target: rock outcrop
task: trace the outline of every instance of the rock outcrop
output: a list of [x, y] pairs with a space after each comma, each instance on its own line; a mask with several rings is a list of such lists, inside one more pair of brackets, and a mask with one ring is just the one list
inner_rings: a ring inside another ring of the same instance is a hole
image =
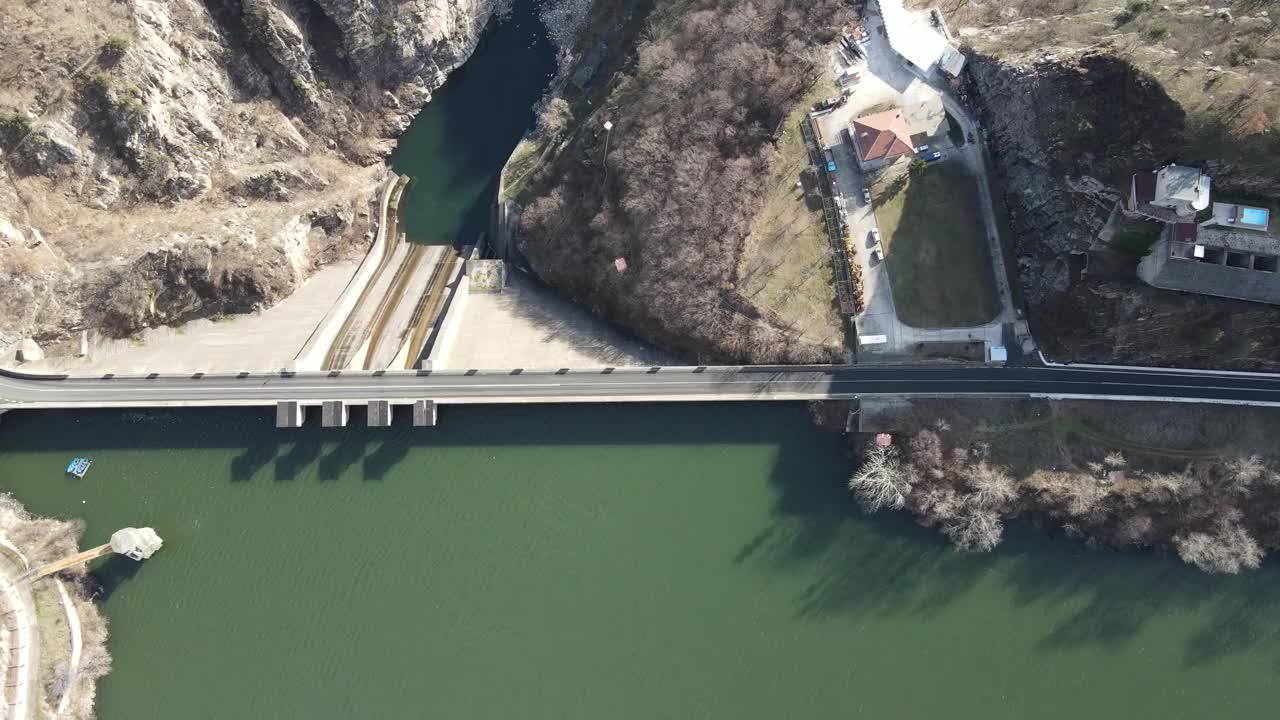
[[1259, 159], [1280, 157], [1274, 138], [1260, 135], [1250, 143], [1254, 153], [1240, 153], [1239, 128], [1207, 122], [1205, 112], [1174, 96], [1166, 82], [1110, 48], [1014, 58], [975, 53], [968, 62], [963, 89], [969, 103], [978, 110], [1001, 182], [1017, 249], [1019, 281], [1035, 335], [1043, 348], [1059, 360], [1250, 369], [1280, 369], [1280, 310], [1268, 306], [1155, 289], [1140, 282], [1133, 271], [1137, 258], [1111, 249], [1099, 236], [1119, 202], [1127, 196], [1131, 173], [1174, 161], [1200, 166], [1213, 175], [1215, 197], [1280, 196], [1280, 178]]
[[288, 295], [318, 264], [358, 251], [369, 235], [369, 203], [386, 172], [382, 158], [448, 73], [467, 58], [495, 7], [493, 0], [53, 0], [43, 3], [4, 3], [0, 10], [0, 62], [7, 70], [0, 84], [0, 281], [8, 291], [0, 303], [0, 351], [26, 336], [55, 341], [87, 326], [127, 333], [153, 323], [176, 323], [202, 315], [253, 310]]

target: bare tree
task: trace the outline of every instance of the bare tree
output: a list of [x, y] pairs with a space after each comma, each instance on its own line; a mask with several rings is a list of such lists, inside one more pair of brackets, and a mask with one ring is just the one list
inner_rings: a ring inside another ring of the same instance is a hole
[[910, 462], [918, 471], [931, 477], [942, 478], [944, 460], [942, 443], [937, 433], [926, 429], [916, 433], [909, 442]]
[[1173, 543], [1181, 559], [1211, 573], [1237, 574], [1242, 569], [1255, 569], [1260, 566], [1264, 553], [1254, 538], [1236, 519], [1222, 518], [1210, 532], [1198, 532], [1180, 533], [1174, 536]]
[[1262, 478], [1267, 469], [1265, 464], [1259, 455], [1254, 454], [1231, 461], [1227, 466], [1228, 481], [1242, 490], [1246, 490], [1257, 481]]
[[884, 446], [874, 445], [867, 451], [862, 467], [849, 479], [849, 487], [857, 496], [867, 511], [872, 512], [887, 508], [892, 509], [900, 509], [904, 506], [911, 487], [895, 446]]
[[983, 508], [972, 507], [967, 509], [959, 515], [943, 524], [942, 531], [958, 549], [967, 551], [986, 552], [998, 545], [1002, 536], [1002, 524], [999, 516], [994, 510]]
[[537, 119], [537, 130], [540, 135], [547, 138], [551, 138], [560, 134], [573, 120], [572, 111], [568, 103], [564, 98], [557, 96], [548, 100], [539, 113]]
[[1144, 546], [1150, 544], [1150, 539], [1154, 524], [1150, 515], [1144, 514], [1138, 514], [1129, 516], [1122, 520], [1116, 532], [1115, 538], [1118, 543], [1123, 544]]
[[1121, 469], [1127, 466], [1127, 460], [1121, 451], [1115, 450], [1108, 453], [1103, 460], [1103, 465], [1109, 469]]
[[984, 461], [968, 467], [964, 471], [970, 491], [969, 496], [970, 501], [984, 508], [1002, 510], [1018, 496], [1014, 480], [1007, 472]]

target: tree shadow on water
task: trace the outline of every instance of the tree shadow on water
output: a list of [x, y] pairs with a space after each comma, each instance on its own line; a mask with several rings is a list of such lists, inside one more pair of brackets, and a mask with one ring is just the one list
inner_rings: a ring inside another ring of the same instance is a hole
[[770, 571], [812, 577], [797, 597], [797, 617], [820, 617], [848, 613], [877, 616], [917, 615], [933, 612], [964, 593], [988, 571], [991, 559], [957, 554], [930, 531], [915, 525], [903, 513], [863, 514], [845, 486], [848, 467], [842, 463], [815, 467], [812, 456], [831, 456], [831, 450], [804, 446], [817, 442], [838, 442], [833, 436], [818, 436], [820, 440], [800, 438], [783, 442], [770, 481], [776, 492], [771, 523], [745, 542], [734, 556], [735, 563], [754, 563]]
[[1033, 604], [1074, 607], [1038, 644], [1045, 652], [1093, 645], [1115, 651], [1136, 640], [1154, 618], [1185, 617], [1191, 629], [1181, 658], [1185, 667], [1199, 667], [1242, 653], [1267, 652], [1280, 662], [1280, 617], [1270, 611], [1280, 599], [1280, 573], [1273, 564], [1238, 576], [1208, 575], [1168, 554], [1136, 550], [1092, 549], [1066, 538], [1049, 539], [1044, 533], [1016, 527], [1011, 544], [1023, 552], [1004, 577], [1018, 606]]
[[936, 530], [918, 526], [905, 511], [864, 515], [845, 486], [846, 469], [817, 466], [806, 458], [815, 452], [803, 441], [781, 449], [771, 480], [776, 494], [770, 523], [742, 543], [732, 560], [808, 580], [796, 597], [796, 617], [818, 618], [849, 614], [873, 618], [924, 617], [936, 613], [982, 584], [1003, 586], [1016, 610], [1044, 615], [1043, 632], [1035, 647], [1046, 654], [1089, 646], [1114, 652], [1130, 648], [1155, 619], [1167, 623], [1172, 616], [1185, 631], [1181, 660], [1185, 668], [1199, 668], [1241, 654], [1263, 654], [1280, 666], [1280, 614], [1272, 610], [1280, 604], [1280, 572], [1274, 563], [1236, 577], [1210, 576], [1165, 553], [1092, 549], [1084, 543], [1016, 521], [1006, 522], [1005, 541], [989, 554], [968, 554], [955, 551]]

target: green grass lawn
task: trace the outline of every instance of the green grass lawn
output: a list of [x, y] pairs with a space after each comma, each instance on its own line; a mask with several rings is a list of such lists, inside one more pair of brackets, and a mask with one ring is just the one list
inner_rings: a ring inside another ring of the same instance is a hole
[[827, 82], [819, 82], [802, 98], [786, 121], [765, 185], [761, 206], [753, 221], [739, 265], [739, 291], [743, 296], [804, 339], [817, 343], [838, 346], [844, 342], [842, 325], [834, 306], [836, 294], [829, 244], [821, 211], [808, 206], [803, 192], [795, 187], [801, 171], [812, 166], [800, 130], [810, 105], [831, 92]]
[[912, 178], [906, 173], [875, 185], [876, 216], [882, 235], [897, 314], [901, 321], [916, 327], [962, 327], [987, 323], [997, 315], [999, 307], [981, 214], [977, 183], [960, 164], [945, 162], [928, 166], [921, 176]]

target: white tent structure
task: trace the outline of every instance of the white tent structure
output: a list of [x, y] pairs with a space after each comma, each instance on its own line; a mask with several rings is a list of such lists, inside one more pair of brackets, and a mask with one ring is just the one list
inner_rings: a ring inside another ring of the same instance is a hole
[[926, 13], [908, 11], [903, 5], [901, 0], [877, 0], [889, 42], [895, 52], [927, 74], [932, 73], [935, 67], [939, 67], [952, 76], [958, 75], [964, 64], [964, 57], [929, 21]]

